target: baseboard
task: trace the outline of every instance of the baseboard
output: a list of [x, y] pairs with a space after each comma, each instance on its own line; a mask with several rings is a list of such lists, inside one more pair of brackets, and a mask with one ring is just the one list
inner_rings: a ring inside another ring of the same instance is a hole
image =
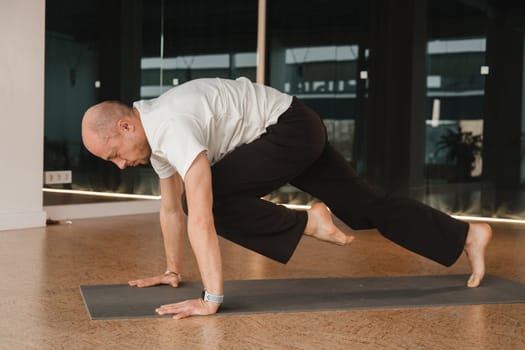
[[4, 213], [0, 212], [0, 231], [5, 230], [11, 230], [31, 228], [40, 227], [44, 227], [46, 223], [46, 212], [43, 210], [36, 210], [34, 211], [8, 212]]
[[159, 212], [160, 208], [160, 200], [135, 200], [133, 201], [105, 202], [103, 203], [76, 204], [68, 205], [61, 205], [45, 206], [44, 209], [47, 213], [47, 219], [60, 220], [77, 219], [101, 217], [142, 214]]

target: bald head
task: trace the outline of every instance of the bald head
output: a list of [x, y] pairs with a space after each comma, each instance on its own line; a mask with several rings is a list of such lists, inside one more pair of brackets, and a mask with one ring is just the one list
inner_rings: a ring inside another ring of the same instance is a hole
[[117, 123], [119, 119], [133, 116], [132, 109], [128, 106], [118, 101], [104, 101], [89, 108], [84, 115], [82, 123], [82, 137], [85, 144], [86, 138], [97, 137], [105, 139], [114, 135], [117, 133]]
[[144, 132], [138, 111], [118, 101], [105, 101], [90, 107], [85, 113], [82, 122], [82, 139], [85, 146], [90, 152], [100, 158], [112, 161], [121, 168], [146, 163], [151, 151]]

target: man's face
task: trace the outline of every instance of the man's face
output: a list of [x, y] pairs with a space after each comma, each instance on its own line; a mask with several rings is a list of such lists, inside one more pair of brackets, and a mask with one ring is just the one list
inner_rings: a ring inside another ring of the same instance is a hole
[[100, 111], [101, 108], [109, 108], [100, 104], [92, 107], [85, 113], [82, 124], [82, 138], [85, 146], [91, 153], [100, 158], [112, 162], [117, 165], [120, 169], [124, 169], [129, 166], [136, 166], [142, 164], [147, 164], [151, 155], [151, 150], [146, 135], [142, 126], [138, 112], [131, 111], [136, 114], [126, 115], [121, 111], [116, 111], [121, 115], [120, 119], [116, 119], [107, 123], [115, 123], [105, 127], [96, 129], [94, 126], [97, 122], [97, 118], [100, 118], [100, 113], [111, 113], [115, 111]]
[[101, 158], [112, 162], [117, 165], [120, 169], [124, 169], [129, 166], [136, 166], [142, 164], [147, 164], [151, 153], [150, 147], [146, 140], [141, 139], [134, 134], [125, 132], [109, 139], [104, 147], [97, 156]]

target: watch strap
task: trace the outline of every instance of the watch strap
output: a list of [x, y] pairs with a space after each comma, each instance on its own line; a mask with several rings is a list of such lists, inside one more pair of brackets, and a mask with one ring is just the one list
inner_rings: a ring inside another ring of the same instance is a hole
[[224, 299], [224, 295], [216, 295], [208, 293], [208, 292], [205, 288], [202, 293], [202, 299], [206, 302], [222, 303]]

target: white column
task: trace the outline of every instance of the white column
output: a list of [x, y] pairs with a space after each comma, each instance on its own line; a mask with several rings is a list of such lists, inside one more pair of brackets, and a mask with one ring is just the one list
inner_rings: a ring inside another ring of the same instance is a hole
[[0, 152], [0, 230], [45, 226], [46, 216], [42, 204], [43, 140], [44, 80], [45, 26], [45, 0], [1, 0], [0, 5]]

